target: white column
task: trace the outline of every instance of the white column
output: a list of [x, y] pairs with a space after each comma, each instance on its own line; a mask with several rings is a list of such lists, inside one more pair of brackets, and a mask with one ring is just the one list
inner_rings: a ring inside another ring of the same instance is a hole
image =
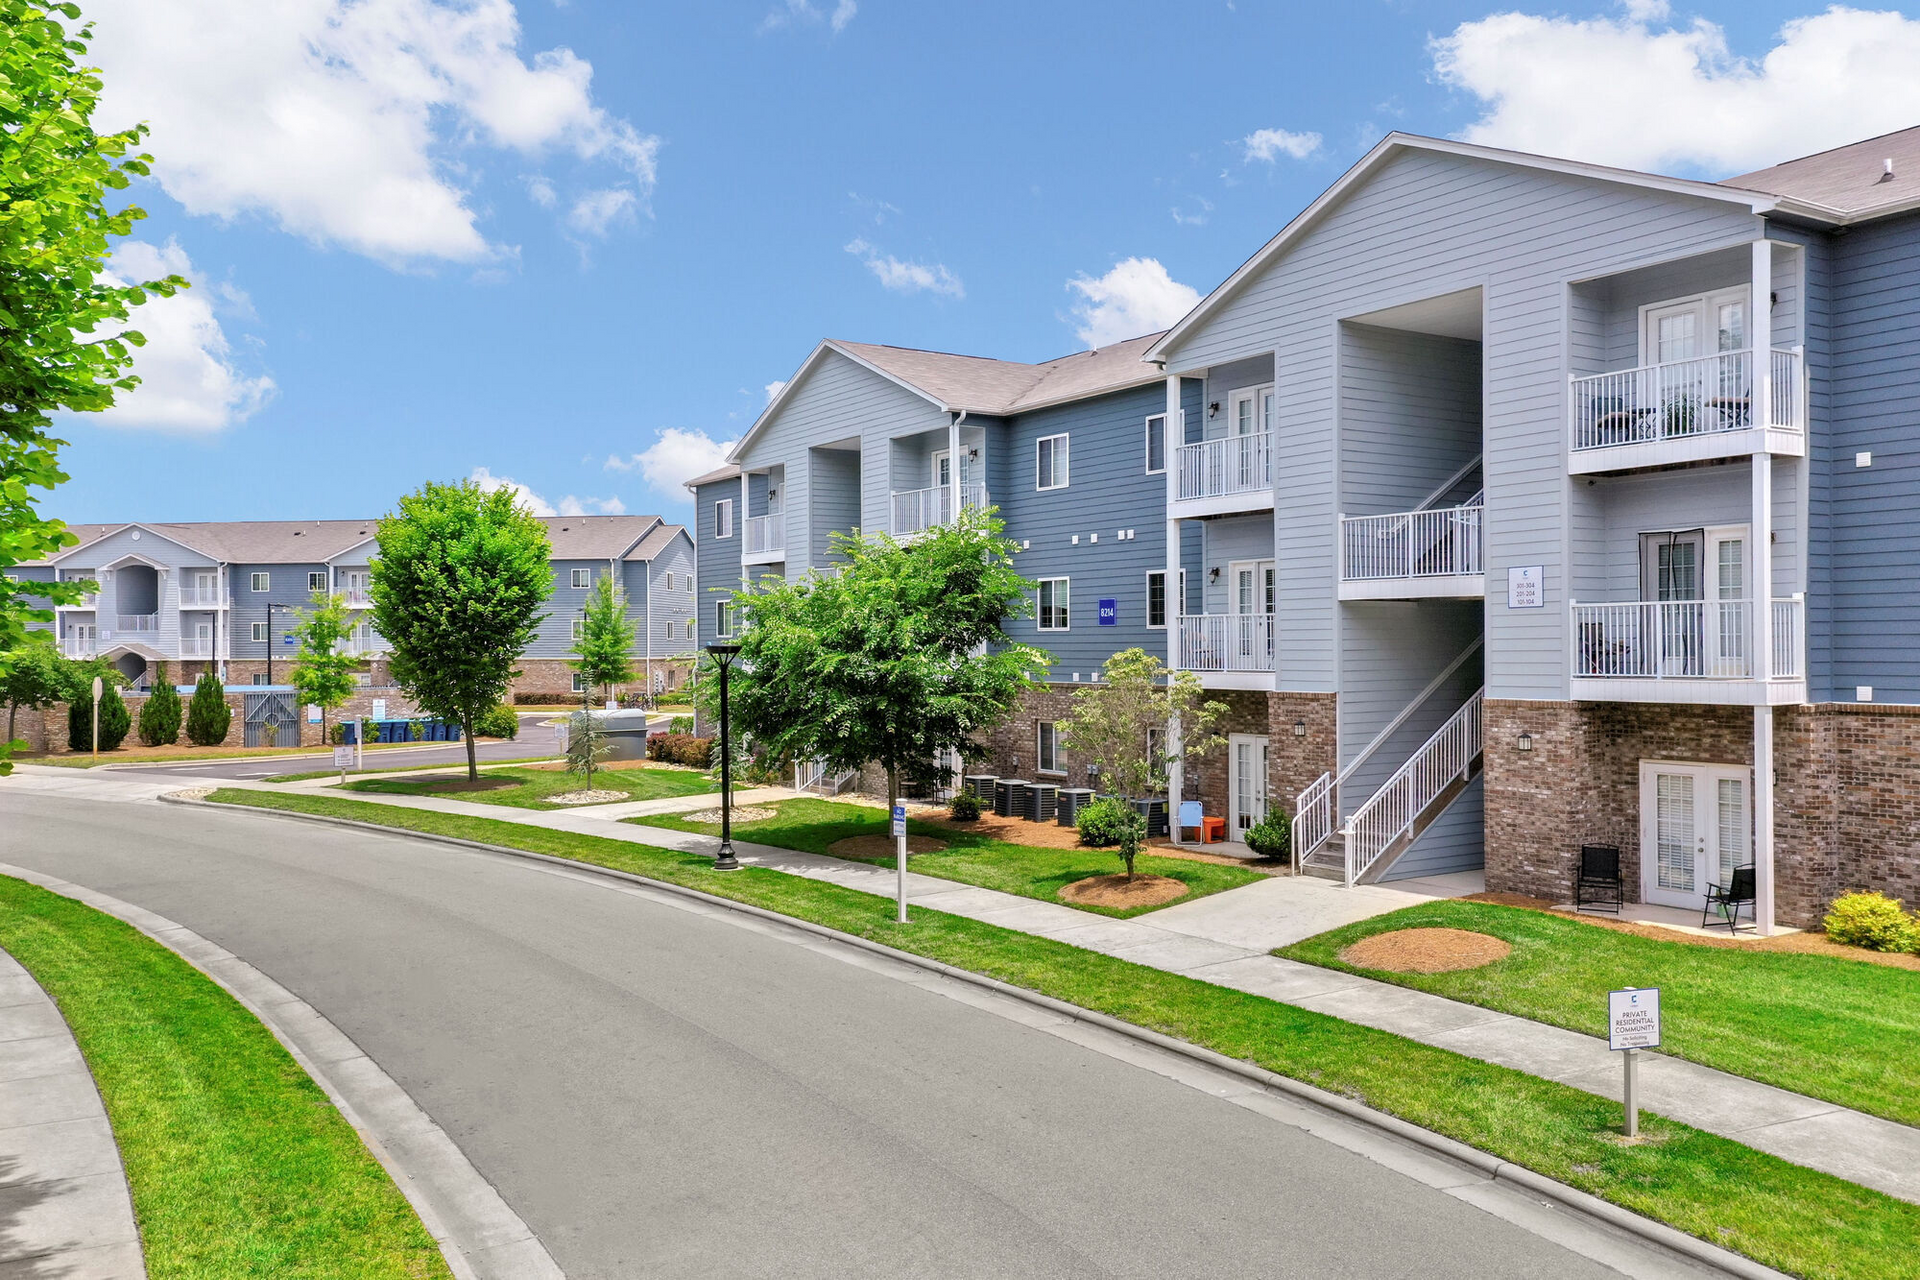
[[962, 487], [961, 480], [962, 458], [959, 429], [961, 414], [952, 414], [949, 420], [949, 472], [950, 512], [954, 521], [958, 522], [962, 509]]
[[[1180, 583], [1180, 522], [1169, 514], [1166, 524], [1166, 558], [1165, 601], [1168, 648], [1166, 664], [1170, 672], [1179, 668], [1181, 623], [1185, 602]], [[1170, 514], [1176, 493], [1180, 446], [1184, 439], [1180, 421], [1181, 389], [1179, 376], [1169, 376], [1166, 381], [1164, 444], [1166, 467], [1166, 509]], [[1168, 752], [1176, 757], [1169, 770], [1169, 837], [1176, 846], [1182, 843], [1179, 808], [1184, 789], [1184, 768], [1179, 756], [1180, 726], [1177, 718], [1170, 716], [1168, 727]]]
[[[1772, 675], [1772, 456], [1762, 448], [1751, 456], [1752, 487], [1749, 567], [1752, 582], [1747, 594], [1752, 601], [1751, 642], [1751, 671], [1764, 699], [1766, 683]], [[1764, 704], [1755, 707], [1754, 738], [1754, 819], [1755, 917], [1760, 933], [1771, 934], [1774, 922], [1774, 806], [1772, 708]], [[1750, 332], [1753, 367], [1751, 418], [1764, 444], [1764, 429], [1771, 420], [1771, 242], [1763, 239], [1753, 243]]]

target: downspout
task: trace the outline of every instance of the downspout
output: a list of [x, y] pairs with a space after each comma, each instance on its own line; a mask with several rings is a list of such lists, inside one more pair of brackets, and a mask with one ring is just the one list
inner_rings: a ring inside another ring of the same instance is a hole
[[[617, 557], [609, 557], [609, 577], [612, 581], [616, 595], [624, 607], [626, 601], [626, 596], [624, 580], [619, 571], [619, 562]], [[613, 701], [614, 696], [612, 686], [606, 689], [606, 701]]]

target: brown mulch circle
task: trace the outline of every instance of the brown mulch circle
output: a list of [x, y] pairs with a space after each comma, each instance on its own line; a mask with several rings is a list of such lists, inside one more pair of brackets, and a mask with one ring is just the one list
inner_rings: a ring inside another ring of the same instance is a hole
[[552, 794], [543, 798], [545, 802], [569, 806], [608, 803], [630, 799], [629, 794], [623, 791], [594, 789]]
[[1485, 934], [1453, 928], [1419, 927], [1377, 934], [1345, 947], [1340, 953], [1341, 960], [1361, 968], [1412, 973], [1433, 973], [1478, 968], [1509, 956], [1512, 947], [1506, 941]]
[[[778, 816], [777, 810], [763, 806], [745, 806], [735, 805], [732, 810], [732, 823], [743, 823], [767, 820]], [[722, 810], [716, 807], [686, 813], [669, 815], [691, 823], [706, 824], [719, 824], [722, 820]]]
[[[891, 857], [897, 855], [897, 839], [889, 835], [869, 834], [843, 838], [830, 844], [827, 851], [833, 855], [847, 857]], [[932, 837], [920, 835], [910, 835], [906, 838], [909, 855], [943, 850], [948, 847], [945, 842]]]
[[1163, 876], [1146, 874], [1129, 877], [1123, 873], [1086, 878], [1063, 886], [1058, 892], [1059, 898], [1071, 904], [1126, 909], [1159, 905], [1176, 900], [1189, 892], [1189, 886], [1179, 880]]
[[972, 822], [953, 822], [943, 806], [912, 814], [916, 821], [956, 832], [967, 832], [986, 838], [1025, 846], [1068, 849], [1078, 846], [1078, 830], [1070, 826], [1063, 827], [1053, 822], [1032, 822], [1021, 818], [1003, 817], [988, 811]]

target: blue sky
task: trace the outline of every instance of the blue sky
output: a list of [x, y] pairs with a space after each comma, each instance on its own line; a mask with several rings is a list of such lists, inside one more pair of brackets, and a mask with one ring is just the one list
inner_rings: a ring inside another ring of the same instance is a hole
[[421, 480], [509, 476], [545, 507], [687, 515], [681, 479], [742, 430], [822, 336], [1039, 360], [1164, 324], [1224, 277], [1386, 131], [1402, 129], [1714, 177], [1920, 121], [1920, 25], [1898, 14], [1760, 4], [1668, 8], [1657, 0], [1562, 10], [1433, 4], [900, 3], [895, 0], [789, 0], [646, 7], [627, 0], [81, 0], [98, 26], [109, 125], [148, 118], [158, 172], [136, 195], [152, 215], [118, 259], [127, 275], [183, 269], [199, 286], [148, 318], [147, 384], [107, 420], [67, 420], [69, 483], [46, 506], [70, 521], [324, 517], [380, 512]]

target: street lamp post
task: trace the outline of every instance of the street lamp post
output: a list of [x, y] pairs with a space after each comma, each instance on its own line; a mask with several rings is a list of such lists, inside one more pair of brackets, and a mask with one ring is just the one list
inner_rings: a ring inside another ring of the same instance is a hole
[[731, 661], [741, 652], [741, 645], [716, 643], [706, 647], [720, 668], [720, 721], [722, 768], [722, 841], [713, 869], [723, 871], [739, 869], [741, 865], [731, 845], [731, 756], [728, 681]]

